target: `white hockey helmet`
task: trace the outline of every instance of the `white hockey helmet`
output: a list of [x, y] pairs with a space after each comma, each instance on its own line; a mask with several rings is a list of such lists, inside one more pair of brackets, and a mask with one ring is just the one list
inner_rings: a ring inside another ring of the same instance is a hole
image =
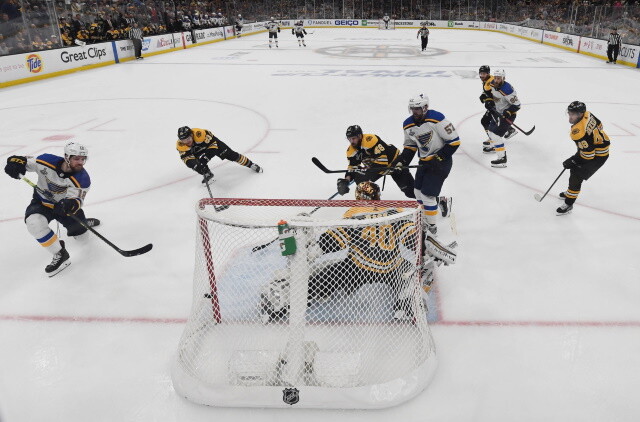
[[69, 160], [73, 156], [81, 156], [86, 158], [84, 159], [88, 159], [88, 149], [82, 144], [75, 142], [70, 142], [64, 146], [64, 150], [65, 160]]
[[506, 77], [506, 73], [504, 69], [495, 69], [493, 73], [494, 78], [495, 77], [498, 76], [503, 78], [504, 80]]
[[427, 95], [422, 93], [420, 93], [410, 98], [409, 101], [408, 108], [409, 112], [412, 112], [412, 109], [421, 107], [426, 114], [426, 112], [429, 106], [429, 99]]

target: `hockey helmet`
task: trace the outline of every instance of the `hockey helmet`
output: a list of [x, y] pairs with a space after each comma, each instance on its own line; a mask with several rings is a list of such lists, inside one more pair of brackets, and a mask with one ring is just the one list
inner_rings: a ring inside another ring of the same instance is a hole
[[580, 101], [572, 101], [567, 108], [567, 112], [580, 113], [585, 113], [586, 111], [586, 104]]
[[485, 73], [489, 74], [490, 72], [490, 66], [486, 65], [481, 65], [479, 69], [479, 73]]
[[188, 138], [188, 137], [192, 135], [191, 129], [187, 126], [183, 126], [178, 129], [178, 137], [180, 140], [184, 140]]
[[427, 95], [422, 93], [420, 93], [410, 98], [408, 108], [409, 112], [412, 112], [414, 108], [422, 108], [425, 114], [429, 106], [429, 99]]
[[65, 160], [69, 160], [73, 156], [78, 156], [85, 157], [85, 160], [88, 159], [88, 149], [82, 144], [75, 142], [70, 142], [64, 146], [64, 150]]
[[355, 196], [356, 200], [380, 200], [380, 187], [376, 183], [369, 181], [365, 181], [358, 184], [355, 192]]
[[495, 69], [493, 75], [495, 77], [502, 77], [504, 80], [506, 77], [506, 73], [504, 69]]
[[346, 137], [349, 138], [354, 136], [361, 135], [364, 133], [359, 125], [352, 125], [347, 128], [346, 133]]

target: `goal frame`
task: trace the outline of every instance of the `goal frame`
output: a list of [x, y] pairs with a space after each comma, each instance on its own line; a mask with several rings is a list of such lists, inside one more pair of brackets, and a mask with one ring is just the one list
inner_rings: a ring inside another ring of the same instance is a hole
[[[193, 377], [179, 363], [180, 349], [172, 367], [172, 376], [174, 387], [177, 393], [191, 401], [206, 405], [230, 407], [270, 407], [287, 408], [296, 407], [319, 408], [360, 409], [385, 408], [395, 406], [409, 400], [422, 392], [431, 382], [437, 366], [437, 358], [432, 337], [424, 314], [417, 317], [423, 319], [427, 329], [423, 335], [430, 339], [428, 357], [417, 367], [413, 371], [383, 383], [350, 387], [334, 387], [301, 385], [273, 386], [213, 385]], [[209, 221], [221, 221], [225, 224], [229, 224], [224, 216], [228, 211], [216, 211], [221, 206], [229, 206], [232, 211], [235, 206], [257, 206], [308, 207], [316, 209], [323, 207], [395, 207], [420, 209], [415, 201], [381, 201], [278, 199], [206, 198], [199, 201], [196, 206], [198, 232], [200, 236], [197, 240], [202, 248], [210, 290], [211, 307], [214, 326], [220, 326], [225, 324], [224, 314], [220, 308], [214, 260], [211, 251], [211, 240], [208, 225]], [[401, 323], [372, 323], [390, 331]], [[238, 227], [249, 228], [254, 227], [253, 223], [242, 222]], [[286, 398], [292, 394], [296, 396], [295, 403], [287, 402]], [[244, 329], [242, 323], [232, 322], [240, 332]], [[262, 223], [256, 222], [255, 227], [266, 227]], [[417, 331], [421, 325], [415, 323]]]

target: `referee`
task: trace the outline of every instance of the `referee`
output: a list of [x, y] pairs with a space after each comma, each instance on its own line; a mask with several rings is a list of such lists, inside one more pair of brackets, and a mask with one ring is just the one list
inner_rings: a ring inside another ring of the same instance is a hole
[[135, 59], [144, 59], [141, 55], [142, 47], [142, 38], [143, 40], [142, 30], [138, 28], [137, 22], [134, 22], [132, 27], [129, 32], [129, 37], [132, 41], [134, 46]]
[[616, 64], [617, 58], [620, 51], [621, 45], [621, 36], [617, 32], [617, 28], [613, 28], [611, 33], [609, 34], [608, 43], [607, 53], [608, 59], [607, 63], [612, 63]]

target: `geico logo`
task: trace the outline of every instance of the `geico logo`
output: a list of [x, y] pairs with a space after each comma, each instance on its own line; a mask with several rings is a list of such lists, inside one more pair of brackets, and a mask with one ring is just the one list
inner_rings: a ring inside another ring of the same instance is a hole
[[356, 25], [359, 25], [359, 21], [355, 20], [336, 20], [335, 23], [335, 25], [358, 26]]
[[632, 48], [625, 47], [623, 46], [621, 50], [620, 55], [623, 57], [632, 59], [635, 58], [636, 50]]
[[71, 53], [67, 51], [61, 51], [61, 59], [64, 63], [68, 63], [86, 60], [90, 58], [96, 58], [100, 60], [102, 57], [106, 56], [106, 50], [93, 47], [91, 47], [85, 51], [77, 53]]

